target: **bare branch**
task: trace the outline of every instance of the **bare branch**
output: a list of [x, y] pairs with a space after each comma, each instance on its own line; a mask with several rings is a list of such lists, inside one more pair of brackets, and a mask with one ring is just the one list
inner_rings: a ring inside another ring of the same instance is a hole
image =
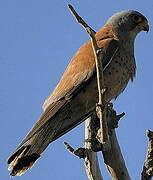
[[[72, 14], [76, 19], [77, 22], [81, 25], [82, 25], [87, 31], [89, 27], [88, 23], [87, 25], [86, 23], [78, 14], [74, 9], [72, 5], [68, 4], [69, 9]], [[91, 30], [95, 33], [96, 33], [93, 29]]]
[[[94, 141], [93, 136], [92, 134], [94, 130], [93, 129], [93, 123], [94, 117], [92, 117], [88, 118], [85, 122], [85, 144], [84, 146], [86, 150], [85, 153], [84, 164], [86, 172], [87, 175], [89, 180], [103, 180], [100, 170], [98, 160], [97, 153], [92, 151], [92, 141]], [[88, 140], [90, 141], [87, 141]]]
[[92, 135], [93, 131], [93, 118], [91, 121], [91, 118], [88, 118], [85, 122], [85, 143], [84, 148], [79, 148], [75, 150], [75, 149], [66, 142], [64, 142], [65, 148], [71, 153], [76, 156], [80, 158], [84, 158], [84, 164], [86, 172], [87, 175], [89, 180], [103, 180], [100, 170], [97, 155], [97, 153], [92, 151], [91, 142], [95, 140], [93, 138], [92, 140], [93, 134]]
[[122, 155], [117, 139], [116, 135], [115, 130], [112, 130], [112, 133], [110, 137], [111, 149], [106, 151], [101, 152], [103, 153], [104, 161], [110, 174], [111, 174], [113, 180], [131, 180], [130, 176], [129, 175], [126, 167], [125, 162]]
[[126, 113], [123, 113], [119, 115], [117, 115], [115, 110], [114, 110], [112, 106], [111, 108], [107, 109], [107, 120], [109, 131], [110, 142], [111, 148], [104, 151], [102, 150], [103, 157], [104, 159], [104, 163], [105, 163], [108, 170], [111, 175], [113, 180], [131, 180], [130, 175], [129, 177], [128, 171], [126, 167], [124, 159], [122, 154], [121, 151], [116, 135], [114, 127], [118, 126], [118, 123], [119, 119]]
[[91, 39], [92, 43], [93, 51], [94, 51], [96, 67], [97, 77], [97, 83], [99, 96], [99, 100], [97, 106], [98, 116], [100, 119], [101, 137], [100, 139], [102, 144], [103, 144], [103, 148], [106, 149], [110, 148], [109, 140], [108, 131], [105, 114], [105, 105], [106, 107], [105, 101], [103, 95], [105, 90], [104, 85], [103, 71], [102, 62], [103, 54], [102, 49], [98, 47], [97, 42], [95, 36], [95, 31], [86, 23], [85, 22], [78, 14], [74, 9], [72, 6], [73, 5], [68, 5], [69, 8], [72, 14], [73, 14], [77, 21], [79, 23], [83, 26], [88, 33]]
[[149, 130], [147, 131], [148, 141], [148, 148], [146, 157], [145, 162], [143, 168], [143, 170], [141, 174], [141, 180], [151, 180], [153, 176], [153, 132]]

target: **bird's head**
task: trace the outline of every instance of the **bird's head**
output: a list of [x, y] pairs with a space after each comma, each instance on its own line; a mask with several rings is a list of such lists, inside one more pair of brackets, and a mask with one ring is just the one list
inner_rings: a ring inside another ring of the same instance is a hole
[[109, 23], [112, 27], [113, 33], [118, 37], [116, 38], [121, 38], [127, 35], [134, 39], [139, 32], [142, 31], [149, 31], [149, 27], [147, 18], [145, 16], [138, 12], [133, 10], [127, 10], [114, 14], [107, 22], [108, 25]]

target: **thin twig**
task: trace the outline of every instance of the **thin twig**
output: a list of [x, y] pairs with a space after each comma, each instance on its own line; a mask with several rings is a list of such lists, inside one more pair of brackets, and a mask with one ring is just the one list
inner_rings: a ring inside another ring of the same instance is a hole
[[82, 25], [88, 33], [91, 39], [92, 43], [93, 51], [94, 51], [96, 67], [97, 77], [97, 82], [99, 97], [98, 105], [97, 108], [98, 112], [98, 116], [100, 119], [101, 137], [101, 142], [103, 145], [104, 149], [108, 149], [110, 147], [109, 140], [108, 131], [105, 114], [105, 101], [103, 96], [105, 88], [104, 87], [103, 69], [102, 64], [102, 58], [103, 52], [102, 54], [102, 49], [98, 47], [97, 42], [95, 36], [95, 31], [86, 23], [85, 22], [78, 14], [74, 9], [72, 6], [73, 5], [68, 5], [69, 8], [71, 12], [76, 19], [78, 23]]
[[64, 145], [67, 150], [74, 155], [80, 158], [84, 158], [85, 156], [85, 148], [79, 148], [75, 150], [73, 147], [66, 142], [64, 142]]
[[[87, 25], [86, 23], [78, 14], [74, 9], [72, 5], [68, 4], [69, 9], [72, 14], [76, 19], [76, 20], [79, 24], [83, 26], [83, 29], [84, 27], [87, 31], [89, 27], [88, 23]], [[90, 28], [94, 33], [96, 33], [91, 27]]]

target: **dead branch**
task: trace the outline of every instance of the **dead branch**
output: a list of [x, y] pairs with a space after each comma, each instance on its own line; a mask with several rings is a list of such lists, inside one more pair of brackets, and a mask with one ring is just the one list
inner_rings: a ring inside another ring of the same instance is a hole
[[75, 150], [73, 147], [66, 142], [64, 142], [64, 145], [67, 150], [74, 155], [80, 158], [84, 158], [85, 156], [85, 148], [79, 148]]
[[148, 141], [148, 148], [146, 158], [144, 163], [143, 170], [141, 174], [141, 180], [151, 180], [153, 176], [153, 132], [149, 130], [147, 131]]
[[88, 26], [90, 25], [86, 24], [86, 23], [78, 14], [74, 9], [72, 5], [68, 4], [68, 7], [73, 16], [75, 17], [77, 22], [81, 25], [84, 27], [82, 28], [85, 28], [88, 32], [88, 28], [90, 28], [93, 33], [97, 33], [90, 27]]
[[89, 180], [101, 180], [102, 178], [100, 171], [99, 166], [98, 160], [96, 152], [98, 151], [102, 151], [104, 159], [104, 163], [105, 163], [108, 170], [111, 175], [113, 180], [130, 180], [130, 176], [129, 175], [119, 146], [114, 128], [114, 127], [118, 126], [118, 122], [119, 120], [125, 113], [119, 114], [121, 115], [116, 115], [116, 111], [112, 110], [114, 109], [109, 109], [107, 112], [107, 118], [109, 130], [110, 141], [111, 145], [111, 149], [110, 149], [106, 151], [101, 150], [103, 149], [101, 144], [97, 139], [97, 132], [100, 126], [98, 117], [93, 113], [92, 117], [88, 118], [85, 122], [85, 144], [84, 148], [79, 148], [75, 151], [68, 143], [64, 143], [66, 144], [66, 149], [72, 154], [84, 159], [84, 163], [86, 172]]
[[103, 54], [102, 49], [98, 47], [97, 42], [95, 36], [95, 32], [78, 14], [71, 5], [68, 5], [69, 8], [74, 17], [76, 18], [77, 22], [83, 26], [89, 35], [91, 39], [92, 43], [93, 51], [94, 51], [96, 67], [97, 77], [97, 83], [99, 96], [99, 100], [97, 106], [97, 113], [100, 120], [100, 124], [101, 134], [100, 142], [103, 144], [103, 148], [106, 149], [110, 147], [109, 140], [108, 131], [105, 114], [105, 108], [106, 106], [105, 101], [103, 95], [105, 90], [104, 85], [103, 71], [102, 62]]
[[67, 150], [74, 155], [80, 158], [83, 158], [84, 160], [84, 164], [87, 176], [89, 180], [103, 180], [100, 170], [98, 160], [97, 153], [93, 151], [92, 152], [92, 147], [95, 140], [94, 136], [93, 138], [93, 133], [95, 133], [94, 129], [93, 131], [94, 125], [93, 117], [89, 117], [85, 122], [85, 141], [84, 148], [79, 148], [75, 150], [75, 149], [66, 142], [64, 142], [64, 144]]
[[93, 133], [96, 132], [92, 129], [94, 128], [94, 124], [92, 123], [94, 123], [93, 118], [94, 118], [93, 116], [89, 118], [85, 121], [85, 142], [84, 146], [86, 150], [85, 153], [84, 164], [87, 176], [89, 180], [103, 180], [100, 170], [98, 160], [97, 153], [92, 151], [93, 144], [91, 144], [95, 142], [95, 138], [93, 137]]
[[125, 115], [125, 113], [123, 113], [119, 115], [117, 115], [115, 110], [114, 110], [112, 106], [112, 109], [108, 109], [107, 114], [107, 119], [109, 131], [110, 142], [111, 148], [106, 151], [102, 151], [103, 156], [104, 160], [104, 164], [105, 163], [108, 170], [111, 175], [113, 180], [131, 180], [130, 175], [129, 177], [128, 171], [126, 167], [124, 159], [116, 136], [115, 129], [111, 129], [116, 126], [117, 128], [119, 119]]

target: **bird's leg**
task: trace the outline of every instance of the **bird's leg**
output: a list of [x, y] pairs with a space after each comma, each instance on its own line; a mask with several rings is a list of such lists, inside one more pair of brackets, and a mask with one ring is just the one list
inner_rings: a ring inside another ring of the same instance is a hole
[[106, 114], [107, 122], [109, 130], [117, 128], [118, 126], [119, 120], [126, 114], [124, 112], [120, 114], [117, 115], [116, 111], [113, 109], [113, 104], [112, 103], [108, 103], [107, 105], [107, 109]]
[[[98, 113], [97, 112], [93, 112], [92, 116], [92, 120], [90, 122], [90, 129], [92, 129], [90, 137], [91, 138], [85, 139], [85, 143], [86, 142], [90, 143], [90, 147], [92, 151], [96, 152], [101, 151], [103, 150], [103, 146], [100, 142], [100, 135], [101, 131], [100, 126], [100, 121], [98, 117]], [[105, 102], [106, 114], [106, 118], [107, 122], [108, 130], [109, 135], [111, 135], [112, 129], [116, 128], [118, 127], [118, 123], [121, 117], [122, 118], [125, 114], [124, 112], [118, 115], [117, 114], [115, 110], [113, 108], [113, 104], [108, 102]], [[64, 142], [64, 144], [67, 150], [74, 155], [80, 158], [84, 158], [85, 157], [85, 153], [86, 149], [83, 147], [82, 147], [75, 149], [70, 145], [66, 142]], [[103, 111], [103, 109], [105, 107], [101, 107]], [[99, 106], [98, 103], [97, 106]]]
[[106, 108], [105, 110], [106, 114], [107, 124], [109, 129], [114, 129], [118, 127], [118, 123], [119, 121], [125, 114], [124, 112], [120, 114], [117, 115], [116, 111], [113, 109], [113, 104], [109, 102], [105, 101], [104, 105], [102, 107], [101, 105], [97, 104], [96, 107], [96, 112], [99, 119], [99, 117], [98, 110], [97, 110], [99, 106], [101, 106], [103, 112], [105, 107]]
[[[105, 106], [102, 107], [106, 114], [106, 119], [108, 128], [108, 132], [110, 136], [113, 128], [114, 129], [118, 127], [118, 123], [119, 121], [125, 114], [124, 112], [120, 114], [117, 115], [116, 111], [113, 109], [113, 104], [109, 102], [105, 102]], [[100, 126], [98, 130], [97, 129], [97, 133], [96, 137], [99, 143], [100, 141], [101, 131]], [[97, 115], [98, 116], [98, 113], [96, 113]], [[98, 117], [97, 119], [98, 122]], [[105, 111], [104, 109], [105, 107]]]

